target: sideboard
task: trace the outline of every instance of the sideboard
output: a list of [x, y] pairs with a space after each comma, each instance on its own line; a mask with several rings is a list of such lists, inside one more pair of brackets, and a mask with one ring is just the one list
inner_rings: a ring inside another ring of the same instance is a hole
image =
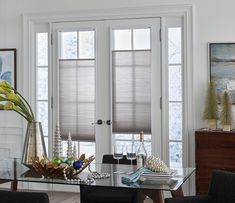
[[217, 169], [222, 170], [231, 171], [235, 172], [235, 132], [215, 131], [209, 131], [199, 130], [195, 132], [196, 145], [195, 150], [196, 148], [196, 193], [202, 195], [207, 193], [209, 188], [212, 172], [212, 171]]

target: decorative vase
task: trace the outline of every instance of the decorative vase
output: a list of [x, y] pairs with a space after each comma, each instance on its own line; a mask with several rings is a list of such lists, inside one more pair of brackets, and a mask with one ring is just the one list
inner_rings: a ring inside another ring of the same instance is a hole
[[231, 131], [231, 125], [223, 125], [223, 131]]
[[46, 151], [45, 144], [43, 134], [41, 123], [42, 122], [29, 122], [27, 128], [24, 144], [22, 158], [22, 164], [26, 165], [27, 167], [32, 168], [32, 157], [39, 157], [39, 159], [43, 159], [41, 158], [48, 156], [46, 155]]
[[212, 130], [216, 130], [217, 124], [217, 120], [215, 119], [208, 119], [207, 121], [207, 125], [208, 129]]

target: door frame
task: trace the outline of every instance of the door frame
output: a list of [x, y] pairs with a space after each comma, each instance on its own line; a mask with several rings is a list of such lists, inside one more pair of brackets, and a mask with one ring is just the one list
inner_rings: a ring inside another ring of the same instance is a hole
[[[184, 160], [185, 166], [194, 166], [195, 161], [194, 148], [194, 133], [195, 127], [194, 92], [193, 85], [194, 87], [193, 64], [194, 66], [193, 57], [193, 45], [194, 41], [193, 32], [193, 25], [194, 8], [192, 4], [186, 5], [172, 5], [137, 7], [130, 7], [118, 9], [114, 8], [108, 9], [84, 10], [80, 10], [72, 12], [49, 13], [25, 14], [23, 16], [23, 35], [22, 74], [22, 79], [23, 83], [22, 88], [24, 96], [28, 99], [34, 108], [34, 90], [35, 78], [30, 76], [34, 75], [34, 70], [32, 70], [35, 65], [32, 57], [33, 46], [34, 42], [32, 36], [34, 32], [34, 25], [42, 23], [49, 25], [48, 33], [52, 33], [52, 23], [56, 22], [77, 21], [82, 21], [110, 19], [137, 18], [165, 17], [166, 18], [170, 16], [180, 16], [183, 18], [185, 33], [186, 33], [184, 37], [185, 41], [184, 51], [185, 57], [184, 63], [187, 68], [185, 80], [186, 93], [187, 97], [185, 103], [187, 110], [185, 117], [188, 121], [184, 131], [188, 139], [184, 144], [188, 146], [187, 150], [183, 152], [185, 155]], [[52, 60], [52, 56], [49, 54], [49, 68], [51, 68]], [[52, 48], [51, 42], [49, 45], [49, 52], [50, 52]], [[49, 41], [53, 41], [51, 35], [49, 35]], [[23, 130], [26, 130], [26, 125], [23, 125]], [[52, 134], [53, 130], [48, 133]], [[49, 101], [50, 105], [53, 101]], [[52, 138], [50, 141], [52, 145]]]
[[[160, 53], [161, 49], [160, 38], [160, 34], [161, 18], [147, 18], [143, 19], [111, 20], [99, 21], [77, 22], [56, 23], [52, 23], [52, 35], [54, 42], [52, 51], [53, 55], [52, 70], [53, 74], [51, 75], [52, 81], [52, 97], [54, 101], [52, 117], [53, 130], [58, 122], [59, 114], [59, 87], [59, 74], [58, 67], [59, 69], [58, 61], [60, 54], [60, 47], [59, 32], [64, 31], [68, 31], [95, 30], [95, 59], [96, 63], [95, 74], [95, 121], [99, 119], [103, 120], [103, 125], [94, 125], [95, 129], [95, 134], [96, 158], [97, 162], [102, 162], [102, 154], [112, 153], [112, 148], [114, 141], [112, 131], [112, 125], [107, 125], [105, 121], [111, 120], [112, 116], [112, 60], [111, 56], [112, 48], [112, 29], [127, 29], [147, 27], [151, 27], [150, 41], [152, 58], [151, 56], [152, 65], [151, 70], [151, 103], [155, 105], [151, 105], [151, 122], [152, 134], [151, 139], [152, 153], [161, 157], [163, 149], [161, 130], [161, 110], [160, 106], [161, 90], [161, 63], [160, 59], [161, 57]], [[158, 87], [158, 89], [154, 88], [153, 87]]]

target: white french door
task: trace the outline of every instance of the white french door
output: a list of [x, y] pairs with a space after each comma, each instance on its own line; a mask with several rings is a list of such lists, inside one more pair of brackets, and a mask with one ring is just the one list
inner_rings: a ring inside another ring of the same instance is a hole
[[145, 145], [149, 155], [152, 154], [157, 154], [161, 157], [161, 110], [160, 106], [161, 92], [161, 79], [160, 46], [160, 18], [152, 18], [150, 19], [120, 20], [106, 22], [106, 23], [110, 30], [111, 40], [110, 48], [112, 53], [111, 56], [111, 82], [112, 86], [111, 97], [112, 98], [111, 105], [112, 110], [111, 115], [113, 125], [111, 129], [112, 139], [112, 144], [125, 146], [132, 145], [139, 146], [139, 134], [142, 129], [145, 133]]
[[[129, 116], [129, 122], [136, 121], [133, 125], [138, 131], [137, 124], [141, 127], [141, 123], [147, 123], [143, 127], [148, 126], [148, 133], [146, 142], [151, 153], [161, 155], [162, 148], [161, 147], [162, 140], [161, 135], [161, 106], [160, 108], [161, 92], [160, 35], [160, 18], [145, 19], [109, 20], [99, 21], [77, 22], [53, 23], [52, 27], [53, 31], [53, 50], [52, 93], [54, 102], [53, 113], [53, 130], [59, 121], [62, 129], [62, 135], [65, 139], [68, 131], [72, 131], [72, 139], [82, 143], [91, 142], [95, 142], [95, 154], [99, 163], [103, 154], [112, 152], [113, 144], [136, 144], [138, 141], [138, 135], [137, 131], [127, 130], [116, 124], [122, 122], [117, 118], [122, 118], [124, 110], [118, 106], [126, 104], [127, 112], [133, 112], [123, 117]], [[123, 82], [127, 82], [124, 87], [117, 86], [122, 82], [122, 75], [127, 77]], [[118, 53], [124, 53], [125, 58], [119, 58], [113, 56]], [[114, 60], [122, 63], [115, 63]], [[89, 151], [93, 153], [93, 148]], [[119, 132], [119, 128], [123, 130]]]

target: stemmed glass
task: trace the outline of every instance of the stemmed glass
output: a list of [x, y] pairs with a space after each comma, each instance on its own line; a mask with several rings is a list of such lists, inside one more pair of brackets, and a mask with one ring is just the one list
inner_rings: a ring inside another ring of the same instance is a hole
[[[126, 149], [127, 159], [131, 161], [131, 167], [133, 168], [132, 164], [133, 166], [133, 160], [137, 159], [136, 158], [136, 149], [134, 145], [129, 145], [125, 147], [127, 148]], [[133, 172], [133, 171], [134, 170], [130, 171]]]
[[[114, 145], [114, 154], [113, 155], [114, 159], [117, 159], [118, 169], [119, 167], [119, 160], [123, 158], [123, 145]], [[116, 173], [120, 173], [120, 171], [115, 171], [117, 172], [113, 172]]]

